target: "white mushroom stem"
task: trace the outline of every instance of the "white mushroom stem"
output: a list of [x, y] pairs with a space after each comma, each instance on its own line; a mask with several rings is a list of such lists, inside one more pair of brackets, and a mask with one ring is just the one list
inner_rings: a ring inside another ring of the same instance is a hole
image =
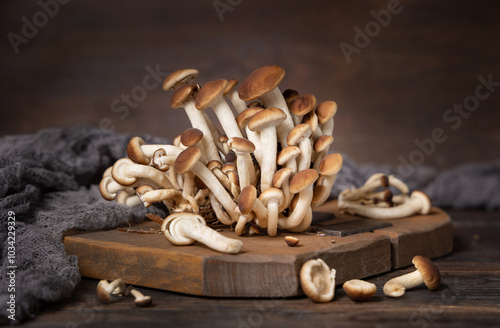
[[266, 208], [259, 199], [256, 199], [254, 206], [252, 210], [255, 213], [258, 224], [261, 228], [267, 228], [268, 224], [268, 213]]
[[299, 156], [299, 161], [297, 167], [297, 171], [299, 172], [301, 171], [309, 168], [311, 163], [312, 153], [312, 148], [311, 143], [309, 138], [307, 137], [302, 139], [299, 144], [299, 148], [301, 149], [301, 153]]
[[[265, 108], [275, 107], [281, 109], [286, 115], [286, 119], [281, 124], [277, 126], [277, 132], [278, 138], [281, 144], [282, 148], [288, 146], [286, 139], [290, 131], [293, 129], [294, 125], [291, 115], [285, 100], [278, 86], [273, 89], [273, 90], [260, 96], [259, 98], [264, 106]], [[261, 140], [264, 140], [261, 136]]]
[[163, 188], [172, 188], [172, 184], [168, 178], [162, 172], [151, 166], [147, 165], [137, 164], [131, 160], [127, 158], [122, 158], [117, 161], [113, 166], [112, 172], [112, 176], [115, 181], [121, 184], [130, 186], [137, 182], [139, 179], [144, 178], [154, 181], [157, 185]]
[[303, 232], [307, 230], [310, 226], [312, 222], [313, 214], [312, 209], [309, 205], [309, 207], [305, 216], [299, 225], [293, 228], [290, 228], [289, 231], [294, 232]]
[[275, 199], [277, 200], [270, 200], [267, 204], [267, 211], [268, 215], [267, 220], [267, 231], [269, 236], [276, 236], [277, 232], [278, 223], [279, 207], [279, 200]]
[[139, 198], [135, 193], [135, 190], [132, 188], [128, 189], [125, 189], [119, 192], [117, 197], [116, 198], [116, 202], [120, 204], [123, 204], [129, 207], [134, 207], [142, 204], [141, 200]]
[[232, 103], [238, 114], [247, 109], [247, 103], [240, 98], [239, 97], [238, 92], [236, 88], [233, 88], [226, 96], [230, 101]]
[[417, 270], [415, 271], [392, 279], [387, 282], [386, 283], [383, 288], [384, 294], [388, 296], [395, 297], [400, 297], [405, 293], [406, 289], [410, 289], [420, 285], [424, 283], [421, 273]]
[[203, 112], [198, 110], [195, 106], [195, 102], [193, 98], [192, 100], [187, 101], [184, 105], [184, 109], [191, 123], [192, 127], [200, 130], [203, 134], [203, 138], [201, 142], [203, 148], [206, 153], [207, 160], [219, 160], [219, 155], [217, 150], [215, 138], [207, 120], [210, 120]]
[[211, 191], [219, 201], [233, 219], [234, 221], [238, 221], [238, 216], [235, 211], [236, 205], [230, 196], [221, 184], [214, 174], [212, 174], [208, 168], [198, 161], [191, 169], [192, 172], [200, 178], [203, 182]]
[[225, 253], [239, 253], [243, 245], [243, 244], [240, 240], [228, 238], [206, 226], [204, 219], [198, 215], [190, 213], [175, 213], [168, 216], [163, 222], [161, 229], [167, 239], [175, 245], [189, 245], [197, 241], [205, 245], [214, 250]]
[[211, 105], [225, 133], [228, 138], [237, 137], [244, 138], [237, 124], [233, 113], [230, 107], [225, 101], [222, 96], [218, 96], [214, 103]]
[[285, 229], [290, 229], [299, 226], [303, 220], [306, 216], [308, 209], [310, 209], [313, 195], [313, 187], [312, 185], [299, 192], [299, 197], [295, 208], [292, 212], [289, 217], [281, 217], [278, 222], [279, 227]]
[[260, 135], [259, 132], [253, 131], [251, 131], [246, 125], [245, 130], [248, 140], [252, 142], [255, 146], [255, 150], [253, 154], [254, 154], [255, 158], [260, 166], [261, 166], [262, 159], [262, 155]]
[[219, 220], [222, 223], [226, 225], [231, 225], [235, 220], [234, 220], [230, 217], [228, 215], [223, 209], [222, 205], [220, 203], [217, 199], [213, 192], [209, 192], [209, 196], [211, 207], [214, 211], [216, 216]]
[[235, 232], [237, 235], [241, 235], [243, 234], [245, 229], [246, 223], [250, 222], [253, 218], [253, 214], [252, 212], [246, 215], [242, 214], [237, 207], [236, 210], [236, 212], [240, 215], [237, 223], [235, 227]]
[[262, 148], [261, 169], [261, 191], [264, 191], [272, 187], [272, 182], [273, 176], [277, 169], [276, 159], [277, 151], [277, 139], [276, 130], [274, 126], [270, 126], [265, 128], [260, 131], [260, 144]]

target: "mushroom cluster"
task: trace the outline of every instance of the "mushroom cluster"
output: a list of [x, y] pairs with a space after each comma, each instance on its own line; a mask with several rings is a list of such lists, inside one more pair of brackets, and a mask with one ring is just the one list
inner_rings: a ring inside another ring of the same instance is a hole
[[[288, 89], [282, 93], [278, 86], [286, 73], [280, 66], [271, 65], [258, 68], [242, 81], [237, 89], [238, 81], [221, 79], [208, 82], [201, 86], [193, 82], [199, 72], [194, 69], [184, 69], [173, 72], [164, 79], [163, 90], [173, 91], [169, 102], [173, 109], [183, 108], [193, 126], [174, 139], [173, 145], [148, 145], [139, 137], [131, 138], [127, 148], [128, 158], [120, 159], [104, 173], [100, 186], [101, 193], [104, 198], [133, 206], [142, 203], [146, 207], [156, 202], [163, 202], [172, 214], [189, 213], [199, 215], [207, 222], [233, 226], [238, 235], [246, 234], [251, 226], [274, 237], [280, 228], [295, 232], [305, 231], [311, 224], [313, 208], [327, 201], [336, 177], [342, 166], [342, 156], [337, 153], [329, 154], [329, 148], [333, 141], [334, 117], [338, 107], [334, 101], [325, 101], [318, 104], [315, 96], [308, 94], [300, 95], [296, 90]], [[218, 122], [212, 120], [206, 112], [211, 107]]]
[[[416, 214], [429, 214], [431, 207], [431, 202], [428, 196], [421, 191], [415, 190], [409, 196], [409, 188], [403, 181], [392, 175], [388, 176], [382, 173], [376, 173], [369, 178], [362, 187], [343, 190], [339, 195], [338, 202], [338, 206], [341, 213], [346, 213], [354, 215], [359, 215], [375, 219], [393, 219], [407, 217]], [[389, 187], [397, 189], [399, 193], [394, 195]]]

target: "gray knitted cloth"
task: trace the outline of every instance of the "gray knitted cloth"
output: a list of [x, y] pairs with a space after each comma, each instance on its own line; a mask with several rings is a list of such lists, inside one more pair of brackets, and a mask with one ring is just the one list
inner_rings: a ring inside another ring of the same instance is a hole
[[[62, 241], [63, 233], [71, 229], [90, 230], [100, 230], [115, 227], [126, 222], [143, 220], [145, 213], [152, 212], [164, 217], [168, 213], [160, 206], [146, 209], [142, 207], [131, 208], [101, 199], [97, 186], [104, 170], [120, 158], [125, 156], [127, 143], [132, 136], [105, 131], [86, 126], [46, 129], [32, 135], [14, 135], [0, 138], [0, 207], [2, 215], [0, 221], [0, 254], [1, 258], [0, 295], [0, 322], [13, 322], [7, 317], [12, 315], [5, 305], [10, 301], [13, 287], [15, 288], [15, 317], [18, 322], [35, 316], [41, 303], [55, 301], [69, 296], [80, 280], [77, 257], [66, 255]], [[434, 205], [442, 207], [500, 209], [500, 160], [491, 162], [466, 165], [442, 172], [429, 167], [418, 167], [413, 175], [404, 179], [412, 189], [419, 189], [428, 193]], [[357, 165], [344, 155], [344, 165], [332, 191], [333, 197], [348, 186], [361, 186], [371, 174], [377, 172], [392, 173], [394, 168], [374, 165]], [[9, 238], [8, 230], [14, 220], [8, 218], [15, 218], [15, 244]], [[142, 136], [147, 143], [167, 143], [165, 139]]]

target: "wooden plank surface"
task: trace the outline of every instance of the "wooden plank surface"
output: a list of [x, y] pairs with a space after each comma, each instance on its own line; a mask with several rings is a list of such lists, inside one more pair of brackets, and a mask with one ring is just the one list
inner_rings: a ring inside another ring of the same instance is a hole
[[193, 296], [156, 289], [137, 288], [154, 298], [154, 305], [150, 308], [136, 308], [129, 298], [106, 306], [98, 303], [95, 298], [96, 279], [83, 278], [70, 298], [42, 306], [37, 317], [22, 326], [27, 327], [117, 327], [134, 328], [140, 325], [155, 327], [319, 327], [341, 326], [352, 327], [497, 327], [500, 320], [500, 258], [498, 238], [500, 231], [500, 214], [496, 212], [468, 211], [447, 211], [453, 219], [454, 231], [454, 249], [452, 253], [434, 260], [442, 274], [442, 287], [433, 293], [422, 286], [407, 292], [403, 297], [396, 299], [385, 297], [382, 292], [383, 284], [391, 278], [411, 271], [410, 266], [366, 279], [377, 285], [378, 291], [373, 299], [364, 303], [356, 303], [350, 300], [339, 286], [332, 303], [316, 304], [303, 296], [297, 297], [260, 299], [210, 298]]
[[[438, 209], [434, 209], [429, 215], [420, 215], [391, 221], [392, 226], [371, 232], [366, 232], [343, 237], [313, 234], [282, 232], [275, 238], [264, 235], [238, 236], [228, 228], [221, 231], [222, 235], [242, 240], [244, 245], [240, 254], [233, 255], [218, 253], [199, 243], [181, 247], [172, 245], [159, 233], [146, 234], [128, 233], [114, 229], [105, 231], [77, 233], [64, 237], [67, 252], [78, 256], [80, 271], [83, 276], [100, 279], [122, 278], [126, 283], [190, 294], [217, 297], [288, 297], [300, 295], [299, 271], [303, 263], [310, 259], [321, 258], [331, 267], [337, 269], [337, 285], [351, 279], [360, 279], [390, 271], [392, 267], [400, 267], [410, 264], [413, 257], [418, 254], [433, 258], [449, 253], [452, 245], [452, 227], [448, 214]], [[318, 211], [332, 213], [334, 218], [317, 225], [358, 220], [355, 216], [340, 214], [334, 201], [321, 206]], [[132, 229], [147, 231], [159, 230], [155, 222], [146, 222]], [[291, 235], [301, 239], [297, 247], [288, 247], [284, 241], [284, 235]]]

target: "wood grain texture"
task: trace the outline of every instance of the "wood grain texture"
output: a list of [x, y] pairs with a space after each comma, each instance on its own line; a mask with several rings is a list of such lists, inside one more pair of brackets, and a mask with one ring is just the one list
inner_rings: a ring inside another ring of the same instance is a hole
[[[452, 245], [452, 227], [448, 215], [439, 209], [434, 209], [431, 214], [395, 220], [391, 220], [392, 227], [343, 237], [323, 236], [312, 234], [282, 232], [274, 238], [263, 235], [238, 236], [227, 228], [220, 232], [225, 236], [242, 240], [244, 244], [241, 254], [233, 255], [218, 253], [199, 243], [188, 246], [175, 246], [166, 240], [162, 234], [139, 234], [113, 230], [72, 234], [64, 238], [67, 252], [78, 256], [80, 271], [83, 276], [100, 279], [111, 279], [122, 278], [127, 283], [189, 294], [216, 297], [289, 297], [301, 295], [299, 273], [303, 263], [311, 259], [320, 258], [337, 271], [336, 283], [339, 285], [350, 279], [360, 279], [390, 271], [392, 266], [397, 268], [411, 264], [412, 256], [421, 255], [433, 258], [449, 253]], [[358, 219], [354, 216], [339, 214], [335, 200], [317, 209], [335, 214], [335, 219], [323, 223], [343, 222]], [[295, 236], [301, 240], [297, 247], [288, 247], [283, 238], [287, 235]], [[158, 228], [157, 223], [147, 222], [133, 228], [145, 231]]]
[[109, 305], [98, 304], [95, 295], [96, 279], [83, 278], [70, 298], [41, 306], [38, 317], [26, 323], [22, 327], [52, 327], [56, 328], [81, 327], [118, 327], [133, 328], [143, 325], [150, 327], [261, 327], [330, 327], [334, 325], [344, 327], [480, 327], [498, 327], [500, 316], [500, 255], [498, 249], [498, 236], [500, 232], [500, 216], [498, 212], [464, 211], [447, 211], [453, 219], [454, 231], [454, 249], [452, 253], [434, 260], [442, 274], [442, 287], [437, 291], [432, 292], [423, 287], [417, 287], [398, 299], [385, 297], [382, 292], [383, 283], [394, 277], [414, 270], [409, 267], [365, 279], [376, 284], [378, 289], [375, 297], [364, 303], [356, 303], [349, 299], [340, 286], [336, 288], [334, 301], [324, 304], [315, 304], [305, 296], [284, 298], [220, 298], [200, 297], [154, 289], [137, 287], [140, 291], [153, 297], [154, 306], [148, 308], [136, 308], [129, 297]]

